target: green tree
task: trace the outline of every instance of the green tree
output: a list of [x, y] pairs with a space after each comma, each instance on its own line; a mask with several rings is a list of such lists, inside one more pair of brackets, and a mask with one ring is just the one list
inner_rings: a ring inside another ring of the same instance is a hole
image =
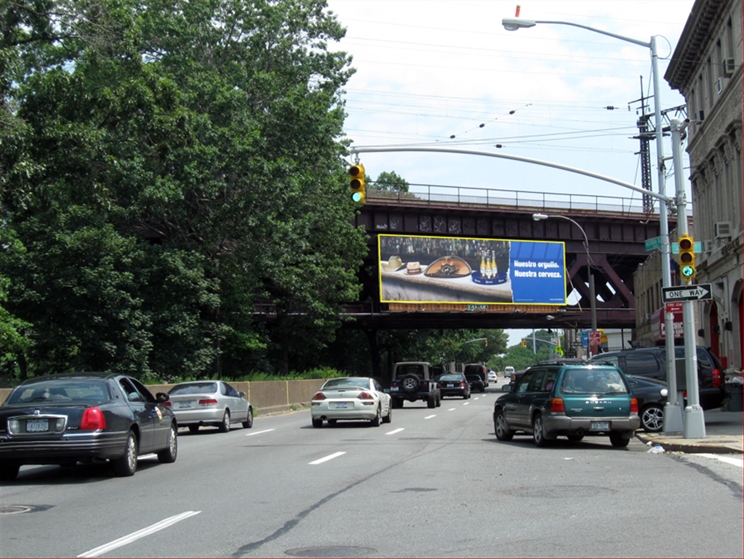
[[388, 171], [379, 173], [376, 181], [374, 183], [375, 188], [379, 190], [384, 190], [404, 192], [409, 192], [409, 183], [395, 172], [386, 172]]
[[[24, 250], [0, 256], [0, 271], [12, 279], [9, 310], [33, 323], [35, 339], [49, 341], [37, 347], [36, 364], [54, 369], [114, 367], [145, 374], [219, 374], [225, 361], [236, 368], [273, 350], [283, 371], [294, 348], [310, 351], [334, 337], [340, 302], [353, 300], [357, 290], [355, 272], [366, 249], [363, 233], [351, 225], [353, 211], [345, 197], [342, 88], [351, 73], [347, 55], [327, 49], [345, 33], [321, 0], [247, 2], [239, 0], [93, 0], [69, 1], [17, 0], [1, 13], [3, 114], [12, 116], [16, 125], [0, 129], [3, 206]], [[269, 304], [279, 319], [273, 331], [256, 324], [254, 318], [260, 305]]]

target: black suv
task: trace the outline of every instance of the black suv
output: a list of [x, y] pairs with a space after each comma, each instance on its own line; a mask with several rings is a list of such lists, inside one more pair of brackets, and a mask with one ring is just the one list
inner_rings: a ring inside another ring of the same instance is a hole
[[[650, 347], [604, 353], [592, 357], [590, 363], [608, 362], [619, 367], [626, 374], [650, 378], [667, 382], [666, 359], [666, 352], [665, 347]], [[716, 356], [707, 348], [698, 345], [697, 352], [699, 392], [700, 404], [703, 410], [715, 409], [722, 406], [727, 396], [722, 365]], [[678, 345], [675, 349], [675, 359], [684, 359], [684, 347]]]

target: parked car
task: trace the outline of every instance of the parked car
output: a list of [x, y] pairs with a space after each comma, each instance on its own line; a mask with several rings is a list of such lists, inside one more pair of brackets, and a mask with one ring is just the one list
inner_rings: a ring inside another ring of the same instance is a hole
[[580, 441], [586, 436], [608, 436], [613, 447], [626, 447], [640, 424], [637, 401], [624, 374], [617, 367], [605, 365], [564, 364], [557, 362], [552, 364], [536, 365], [526, 370], [517, 383], [514, 391], [500, 396], [494, 404], [493, 418], [496, 437], [501, 441], [510, 441], [516, 433], [531, 434], [536, 445], [540, 448], [559, 436], [565, 436], [571, 441]]
[[506, 366], [504, 370], [504, 377], [507, 378], [511, 378], [512, 375], [516, 372], [514, 367], [512, 366]]
[[469, 399], [471, 395], [471, 387], [465, 375], [461, 373], [448, 373], [439, 376], [437, 380], [441, 396], [441, 397], [450, 396], [460, 396], [464, 399]]
[[485, 383], [480, 375], [475, 373], [470, 373], [465, 375], [466, 378], [470, 386], [471, 392], [474, 391], [481, 392], [481, 393], [485, 392]]
[[329, 425], [333, 425], [339, 420], [368, 420], [371, 425], [376, 427], [383, 423], [390, 423], [392, 418], [392, 404], [390, 395], [384, 392], [381, 386], [375, 379], [367, 377], [341, 377], [327, 380], [313, 397], [311, 403], [311, 416], [312, 426], [316, 428], [322, 427], [324, 421], [328, 421]]
[[[634, 375], [668, 382], [666, 367], [666, 352], [665, 347], [649, 347], [603, 353], [594, 356], [589, 362], [596, 363], [601, 362], [616, 365], [627, 375]], [[723, 368], [719, 360], [709, 349], [698, 345], [696, 352], [698, 367], [698, 386], [700, 406], [705, 410], [713, 409], [721, 407], [728, 396], [726, 389]], [[683, 367], [684, 351], [684, 346], [676, 346], [675, 351], [675, 356]]]
[[0, 409], [0, 480], [15, 480], [22, 465], [37, 464], [57, 464], [70, 467], [78, 462], [109, 461], [116, 475], [130, 476], [136, 473], [138, 456], [155, 452], [161, 463], [173, 463], [177, 457], [177, 421], [173, 413], [164, 405], [168, 400], [168, 394], [158, 393], [156, 398], [140, 381], [128, 376], [112, 373], [72, 373], [29, 379], [14, 388]]
[[254, 414], [253, 409], [244, 392], [239, 392], [228, 383], [220, 380], [207, 380], [178, 383], [169, 392], [170, 401], [166, 403], [172, 410], [178, 421], [178, 425], [188, 427], [191, 433], [196, 433], [201, 426], [215, 426], [222, 432], [228, 432], [234, 423], [241, 423], [243, 427], [249, 428], [253, 427]]
[[496, 372], [492, 370], [489, 370], [487, 374], [489, 383], [492, 382], [497, 383], [498, 381], [498, 376]]
[[664, 407], [667, 401], [668, 392], [668, 388], [666, 383], [648, 378], [630, 375], [625, 375], [631, 386], [633, 396], [637, 398], [641, 428], [648, 432], [657, 432], [661, 431], [663, 427]]
[[488, 368], [481, 364], [466, 364], [463, 371], [464, 375], [478, 374], [481, 378], [483, 382], [485, 387], [489, 386], [488, 376], [487, 374]]

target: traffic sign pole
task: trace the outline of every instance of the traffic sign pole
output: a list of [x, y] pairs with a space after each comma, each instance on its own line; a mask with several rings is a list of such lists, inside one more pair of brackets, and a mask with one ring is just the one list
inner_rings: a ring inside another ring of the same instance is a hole
[[[683, 423], [683, 438], [706, 438], [706, 433], [703, 409], [699, 404], [696, 340], [694, 329], [694, 312], [692, 300], [686, 300], [683, 304], [683, 326], [686, 382], [687, 392], [687, 405], [684, 410]], [[684, 185], [684, 176], [681, 151], [681, 125], [677, 119], [671, 119], [670, 124], [678, 219], [677, 224], [677, 232], [679, 237], [687, 235], [688, 229], [686, 205], [686, 195]], [[669, 392], [671, 396], [677, 393], [675, 369], [668, 370]], [[664, 421], [664, 430], [667, 431], [667, 415], [665, 412]], [[679, 412], [670, 409], [674, 414]], [[676, 422], [676, 417], [670, 420]], [[675, 402], [678, 406], [682, 402]]]

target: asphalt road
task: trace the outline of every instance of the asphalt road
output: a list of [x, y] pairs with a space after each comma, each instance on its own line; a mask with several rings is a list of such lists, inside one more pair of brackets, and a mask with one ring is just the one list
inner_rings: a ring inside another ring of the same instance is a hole
[[392, 422], [376, 428], [353, 422], [313, 430], [308, 411], [281, 416], [256, 418], [253, 429], [235, 429], [226, 434], [203, 428], [198, 434], [180, 431], [178, 461], [161, 465], [155, 457], [140, 459], [138, 472], [132, 478], [114, 478], [104, 466], [23, 467], [17, 481], [0, 486], [0, 556], [5, 557], [626, 557], [742, 556], [742, 466], [713, 457], [647, 453], [648, 447], [633, 439], [627, 449], [614, 449], [605, 438], [587, 438], [578, 444], [562, 439], [547, 449], [538, 449], [527, 436], [503, 444], [495, 439], [491, 417], [493, 402], [500, 393], [492, 389], [469, 400], [448, 399], [436, 410], [416, 402], [394, 411]]

